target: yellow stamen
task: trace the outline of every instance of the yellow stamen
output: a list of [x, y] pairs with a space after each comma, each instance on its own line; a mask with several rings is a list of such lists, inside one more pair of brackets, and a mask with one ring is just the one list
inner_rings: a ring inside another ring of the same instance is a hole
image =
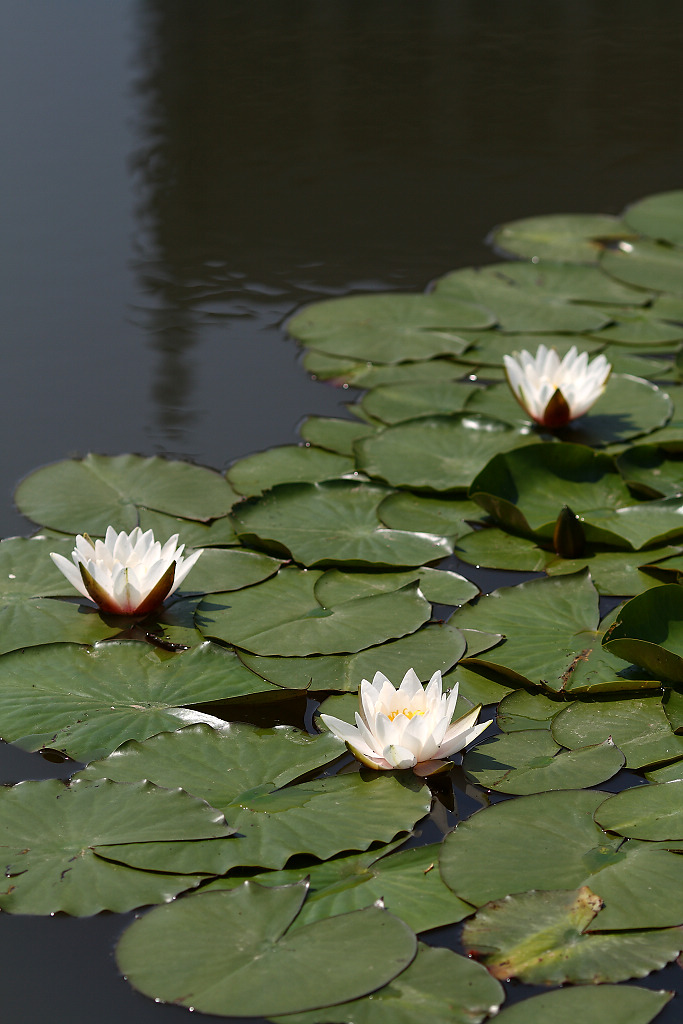
[[406, 718], [411, 719], [415, 716], [424, 716], [425, 712], [420, 710], [416, 711], [413, 711], [408, 708], [401, 709], [390, 712], [387, 716], [391, 722], [399, 715], [404, 715]]

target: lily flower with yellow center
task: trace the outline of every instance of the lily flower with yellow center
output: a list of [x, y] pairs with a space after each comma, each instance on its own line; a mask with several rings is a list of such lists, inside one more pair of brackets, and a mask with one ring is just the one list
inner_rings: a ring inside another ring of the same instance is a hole
[[181, 556], [185, 545], [177, 545], [179, 534], [174, 534], [163, 546], [155, 539], [151, 529], [144, 533], [138, 526], [128, 535], [123, 531], [117, 534], [113, 527], [108, 526], [104, 541], [98, 539], [93, 543], [88, 535], [78, 535], [72, 555], [73, 565], [63, 556], [57, 553], [51, 553], [52, 560], [69, 581], [84, 597], [92, 599], [105, 613], [143, 616], [156, 608], [179, 587], [202, 553], [201, 549], [186, 557]]
[[458, 684], [447, 694], [443, 694], [441, 672], [435, 672], [425, 690], [412, 667], [406, 673], [398, 689], [380, 672], [375, 673], [372, 683], [364, 679], [361, 683], [359, 694], [360, 711], [355, 713], [356, 727], [334, 717], [323, 714], [321, 719], [334, 735], [343, 740], [357, 759], [370, 768], [381, 770], [413, 768], [417, 775], [427, 776], [451, 766], [445, 759], [461, 750], [487, 728], [490, 722], [475, 724], [481, 707], [477, 706], [455, 721], [451, 722], [458, 696]]
[[587, 352], [578, 353], [576, 346], [572, 346], [561, 361], [556, 350], [541, 344], [535, 356], [525, 350], [513, 355], [504, 355], [505, 371], [509, 386], [520, 405], [535, 422], [550, 429], [556, 429], [585, 414], [604, 391], [612, 368], [603, 354], [588, 362]]

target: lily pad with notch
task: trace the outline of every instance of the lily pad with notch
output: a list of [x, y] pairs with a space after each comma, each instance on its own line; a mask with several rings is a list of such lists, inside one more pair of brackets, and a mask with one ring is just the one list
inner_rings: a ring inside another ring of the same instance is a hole
[[652, 674], [655, 678], [683, 682], [683, 588], [677, 584], [666, 584], [636, 596], [621, 609], [617, 622], [603, 640], [605, 649], [641, 667]]
[[602, 1024], [608, 1018], [612, 1024], [650, 1024], [672, 998], [675, 993], [667, 991], [656, 991], [631, 985], [626, 986], [605, 984], [598, 986], [590, 985], [562, 988], [518, 1002], [503, 1010], [496, 1024], [546, 1024], [551, 1021], [555, 1024], [574, 1024], [578, 1019], [585, 1024]]
[[546, 260], [570, 263], [595, 263], [604, 247], [601, 239], [616, 239], [632, 234], [632, 228], [617, 217], [599, 214], [571, 214], [543, 215], [512, 221], [495, 228], [489, 237], [489, 241], [497, 250], [527, 259], [536, 260], [542, 265]]
[[595, 819], [603, 829], [631, 838], [654, 841], [683, 840], [683, 781], [674, 781], [632, 788], [623, 791], [608, 799], [596, 810]]
[[683, 296], [683, 249], [662, 244], [645, 239], [633, 239], [603, 253], [601, 260], [601, 268], [608, 274], [620, 281], [657, 292], [666, 292], [676, 296]]
[[[355, 461], [351, 458], [309, 445], [290, 445], [273, 448], [248, 456], [233, 463], [226, 475], [231, 486], [241, 495], [249, 497], [257, 496], [277, 485], [285, 483], [314, 482], [336, 479], [355, 472]], [[239, 513], [240, 505], [234, 512]]]

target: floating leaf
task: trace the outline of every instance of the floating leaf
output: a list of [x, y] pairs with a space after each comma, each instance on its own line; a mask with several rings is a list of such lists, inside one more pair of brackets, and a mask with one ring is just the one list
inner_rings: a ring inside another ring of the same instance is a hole
[[347, 565], [351, 567], [375, 566], [379, 567], [420, 565], [448, 556], [452, 551], [452, 545], [443, 537], [388, 529], [379, 519], [378, 508], [389, 492], [387, 488], [374, 484], [338, 480], [325, 483], [284, 484], [274, 488], [261, 498], [244, 504], [234, 510], [233, 517], [238, 533], [245, 543], [287, 549], [296, 561], [308, 566], [329, 565]]
[[629, 206], [623, 216], [626, 223], [637, 232], [658, 240], [677, 245], [683, 244], [683, 191], [677, 190], [648, 196]]
[[52, 779], [0, 788], [0, 841], [7, 884], [0, 896], [0, 909], [11, 913], [50, 914], [60, 911], [84, 917], [105, 909], [121, 913], [144, 904], [171, 900], [179, 892], [199, 883], [199, 879], [138, 872], [113, 864], [95, 855], [94, 848], [127, 841], [142, 846], [156, 839], [169, 843], [230, 835], [220, 812], [179, 790], [160, 789], [144, 781], [124, 786], [105, 780], [92, 783]]
[[411, 633], [429, 618], [430, 606], [414, 583], [398, 591], [350, 600], [332, 608], [323, 608], [314, 596], [314, 587], [322, 572], [287, 567], [265, 582], [233, 593], [212, 595], [198, 606], [197, 623], [203, 634], [235, 645], [256, 654], [300, 657], [311, 654], [353, 653], [373, 645]]
[[472, 397], [475, 390], [472, 384], [447, 381], [413, 382], [375, 387], [364, 396], [360, 404], [365, 413], [386, 424], [392, 424], [423, 416], [432, 416], [436, 414], [448, 414], [462, 411]]
[[[398, 1024], [423, 1024], [427, 1020], [432, 1024], [478, 1024], [490, 1013], [494, 1012], [504, 998], [503, 988], [479, 965], [444, 948], [434, 948], [419, 944], [416, 959], [388, 985], [362, 999], [328, 1008], [324, 1012], [325, 1020], [331, 1024]], [[321, 1018], [319, 1012], [272, 1018], [279, 1024], [318, 1024]]]
[[186, 706], [220, 702], [273, 690], [272, 684], [263, 681], [245, 668], [234, 653], [208, 643], [187, 652], [170, 656], [145, 643], [122, 641], [86, 647], [69, 644], [45, 645], [14, 653], [0, 660], [0, 736], [30, 751], [46, 747], [59, 750], [78, 760], [87, 761], [107, 755], [127, 739], [144, 739], [155, 734], [178, 729], [180, 725], [207, 720], [207, 716]]
[[553, 736], [557, 742], [571, 749], [602, 742], [610, 736], [626, 757], [626, 766], [635, 770], [650, 766], [660, 765], [683, 756], [683, 736], [674, 735], [663, 708], [661, 696], [634, 696], [627, 699], [619, 698], [604, 698], [597, 702], [575, 701], [554, 718], [551, 728]]
[[649, 1024], [673, 997], [674, 992], [656, 991], [635, 986], [601, 985], [559, 989], [521, 1001], [505, 1009], [496, 1019], [498, 1024], [556, 1024], [575, 1024], [578, 1019], [584, 1024], [603, 1024], [607, 1019], [613, 1024]]
[[[162, 541], [178, 532], [180, 542], [190, 548], [234, 545], [238, 543], [230, 518], [226, 515], [207, 522], [179, 518], [144, 508], [138, 508], [138, 523], [143, 532], [152, 529], [156, 538]], [[238, 496], [234, 495], [234, 501], [238, 500]]]
[[512, 692], [503, 698], [498, 707], [496, 720], [499, 728], [504, 732], [508, 733], [533, 729], [550, 729], [551, 721], [566, 705], [556, 699], [552, 699], [544, 694], [532, 694], [525, 690], [521, 689]]
[[650, 309], [632, 308], [610, 305], [599, 305], [600, 309], [615, 322], [604, 328], [599, 333], [598, 338], [607, 342], [614, 342], [622, 345], [655, 346], [672, 344], [683, 339], [683, 327], [658, 318]]
[[668, 679], [678, 682], [683, 682], [683, 588], [676, 584], [669, 584], [652, 589], [635, 597], [621, 609], [616, 623], [602, 641], [605, 649], [644, 668], [658, 678]]
[[655, 445], [641, 445], [628, 449], [616, 458], [617, 467], [629, 486], [647, 498], [657, 498], [667, 496], [680, 495], [683, 491], [683, 482], [680, 461], [668, 458], [666, 452]]
[[282, 564], [282, 560], [270, 557], [260, 552], [245, 550], [241, 548], [207, 548], [181, 587], [184, 592], [207, 593], [236, 590], [255, 584], [275, 574]]
[[103, 456], [90, 454], [81, 460], [65, 460], [37, 470], [24, 479], [16, 491], [15, 500], [20, 511], [35, 522], [71, 534], [87, 532], [95, 536], [104, 535], [108, 525], [114, 525], [116, 529], [130, 531], [138, 524], [138, 508], [142, 507], [184, 518], [205, 521], [226, 515], [236, 498], [235, 492], [217, 472], [185, 462], [168, 460], [161, 457], [144, 458], [135, 455]]
[[402, 486], [429, 491], [463, 491], [468, 487], [482, 465], [498, 453], [536, 441], [535, 436], [515, 429], [501, 421], [475, 413], [460, 413], [448, 417], [444, 416], [418, 419], [388, 427], [374, 435], [356, 442], [357, 462], [359, 469], [373, 477], [379, 477], [394, 486]]
[[603, 270], [620, 281], [655, 291], [671, 293], [675, 296], [683, 296], [683, 250], [643, 239], [623, 242], [617, 247], [607, 251], [602, 255], [601, 264]]
[[[135, 988], [158, 1001], [172, 1003], [219, 1016], [263, 1016], [316, 1008], [363, 995], [388, 983], [409, 964], [416, 954], [416, 937], [402, 921], [375, 907], [319, 922], [306, 928], [289, 931], [306, 895], [306, 884], [269, 889], [248, 881], [234, 891], [199, 894], [147, 914], [128, 927], [117, 947], [117, 966]], [[336, 963], [334, 972], [327, 970], [332, 957]]]
[[643, 977], [674, 959], [683, 947], [683, 931], [679, 928], [633, 932], [585, 934], [603, 902], [585, 885], [581, 889], [523, 893], [486, 904], [463, 929], [463, 942], [470, 955], [480, 956], [494, 978], [505, 979], [515, 977], [528, 984], [593, 984], [622, 981], [634, 977]]
[[320, 448], [346, 456], [353, 456], [353, 442], [372, 433], [375, 429], [367, 424], [351, 420], [339, 419], [315, 416], [311, 415], [306, 417], [299, 428], [299, 433], [304, 440]]
[[604, 829], [629, 837], [644, 840], [683, 840], [683, 806], [681, 800], [683, 792], [683, 780], [638, 787], [626, 790], [605, 801], [596, 811], [595, 819]]
[[535, 263], [516, 260], [496, 264], [485, 267], [482, 272], [509, 281], [527, 288], [537, 289], [554, 296], [575, 302], [610, 303], [625, 305], [645, 305], [652, 296], [647, 292], [619, 283], [602, 272], [598, 267], [566, 262], [554, 262], [544, 258]]
[[481, 508], [473, 502], [463, 499], [459, 500], [431, 497], [403, 492], [392, 492], [384, 499], [378, 509], [378, 515], [384, 524], [392, 529], [410, 530], [455, 538], [469, 532], [472, 524], [482, 520]]
[[601, 238], [619, 238], [630, 229], [616, 217], [591, 214], [554, 214], [512, 221], [495, 229], [489, 239], [497, 249], [510, 254], [534, 260], [558, 260], [570, 263], [594, 263], [602, 249]]
[[232, 464], [226, 475], [229, 482], [240, 495], [255, 496], [281, 483], [314, 482], [338, 478], [356, 471], [353, 459], [311, 446], [290, 445], [272, 448], [239, 460]]
[[605, 781], [617, 773], [625, 763], [625, 757], [609, 738], [600, 744], [559, 753], [560, 748], [545, 729], [532, 729], [524, 731], [516, 731], [486, 739], [465, 755], [463, 762], [464, 771], [469, 778], [487, 789], [518, 795], [592, 787]]
[[390, 678], [401, 679], [408, 667], [413, 667], [419, 678], [426, 681], [438, 670], [445, 672], [454, 665], [465, 652], [466, 641], [462, 631], [443, 623], [429, 623], [406, 637], [374, 646], [351, 655], [301, 658], [259, 657], [240, 652], [240, 657], [244, 664], [260, 676], [280, 686], [297, 688], [305, 685], [310, 692], [330, 690], [357, 692], [363, 678], [372, 679], [376, 671], [381, 671]]
[[333, 606], [356, 597], [368, 596], [374, 593], [385, 593], [400, 589], [410, 582], [419, 581], [420, 591], [433, 603], [458, 606], [466, 603], [479, 594], [478, 588], [464, 577], [456, 573], [426, 567], [422, 567], [400, 573], [348, 573], [337, 570], [329, 570], [317, 582], [314, 591], [317, 600], [324, 606]]

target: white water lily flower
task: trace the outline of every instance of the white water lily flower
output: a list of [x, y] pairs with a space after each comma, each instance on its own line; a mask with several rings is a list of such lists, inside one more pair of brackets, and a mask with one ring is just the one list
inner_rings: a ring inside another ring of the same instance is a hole
[[61, 554], [51, 553], [52, 560], [69, 581], [84, 597], [92, 599], [103, 611], [114, 614], [143, 615], [158, 607], [164, 599], [178, 588], [202, 553], [202, 548], [188, 557], [183, 557], [184, 544], [177, 547], [179, 535], [175, 534], [162, 546], [155, 538], [151, 529], [144, 533], [136, 526], [129, 535], [123, 531], [117, 534], [113, 527], [108, 526], [104, 542], [98, 539], [93, 543], [87, 534], [76, 536], [76, 546], [72, 553], [73, 565]]
[[451, 724], [458, 696], [458, 684], [447, 694], [442, 694], [441, 671], [435, 672], [425, 690], [411, 667], [406, 673], [398, 690], [380, 671], [376, 673], [372, 683], [364, 679], [361, 683], [359, 694], [360, 713], [355, 713], [356, 727], [324, 713], [321, 718], [333, 734], [344, 741], [357, 759], [370, 768], [383, 770], [413, 768], [419, 775], [427, 775], [450, 766], [442, 760], [459, 751], [477, 737], [491, 722], [476, 724], [481, 704]]
[[576, 346], [572, 346], [561, 361], [556, 350], [541, 344], [535, 356], [525, 350], [512, 356], [504, 355], [505, 371], [509, 385], [515, 397], [531, 418], [540, 424], [552, 429], [561, 427], [587, 412], [604, 391], [612, 368], [603, 354], [588, 362], [587, 352], [578, 353]]

